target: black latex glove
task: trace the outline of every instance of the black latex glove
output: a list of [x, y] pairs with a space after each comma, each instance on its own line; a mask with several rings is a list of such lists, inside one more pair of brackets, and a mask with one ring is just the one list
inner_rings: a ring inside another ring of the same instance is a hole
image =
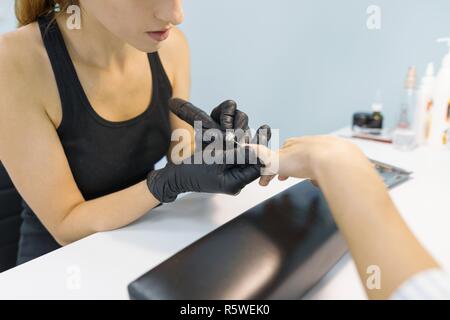
[[165, 168], [153, 171], [148, 175], [147, 182], [150, 191], [156, 199], [163, 203], [173, 202], [179, 194], [187, 192], [218, 193], [233, 195], [237, 194], [248, 184], [260, 177], [260, 165], [251, 165], [239, 166], [223, 164], [194, 164], [195, 154], [190, 160], [192, 164], [178, 164], [168, 163]]
[[[225, 159], [234, 158], [236, 160], [244, 152], [244, 163], [224, 164], [195, 164], [195, 154], [188, 161], [178, 165], [169, 162], [165, 168], [151, 172], [148, 176], [147, 182], [150, 192], [162, 203], [173, 202], [179, 194], [187, 192], [220, 193], [234, 195], [238, 193], [248, 184], [260, 177], [261, 163], [249, 164], [250, 148], [236, 148], [234, 144], [230, 150], [223, 149], [218, 151], [218, 158], [223, 157], [223, 163], [226, 163]], [[222, 133], [219, 138], [224, 140], [226, 130], [242, 130], [248, 134], [243, 137], [246, 141], [239, 140], [243, 142], [260, 143], [267, 144], [271, 136], [270, 126], [263, 126], [257, 131], [262, 134], [257, 134], [252, 140], [248, 124], [248, 116], [237, 109], [235, 102], [230, 100], [224, 102], [214, 109], [210, 116], [190, 103], [181, 99], [174, 98], [170, 100], [169, 105], [172, 112], [181, 119], [194, 127], [196, 120], [202, 123], [201, 132], [195, 132], [202, 135], [207, 129], [217, 129]], [[202, 152], [212, 141], [206, 142], [202, 140], [202, 149], [197, 154]]]
[[[187, 101], [178, 98], [174, 98], [169, 101], [169, 107], [174, 114], [189, 124], [194, 127], [194, 123], [199, 120], [202, 124], [202, 132], [196, 132], [196, 134], [204, 134], [205, 131], [209, 129], [219, 129], [224, 133], [221, 138], [224, 139], [226, 130], [241, 130], [247, 134], [242, 137], [238, 140], [248, 143], [252, 140], [249, 134], [249, 118], [245, 113], [237, 109], [236, 101], [228, 100], [223, 102], [213, 110], [210, 116], [205, 113], [204, 111]], [[219, 137], [215, 137], [210, 141], [202, 141], [202, 149], [203, 149]]]

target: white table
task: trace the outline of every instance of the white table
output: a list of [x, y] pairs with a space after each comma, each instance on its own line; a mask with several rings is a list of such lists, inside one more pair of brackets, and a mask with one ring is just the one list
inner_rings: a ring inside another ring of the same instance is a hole
[[[238, 197], [219, 195], [191, 194], [170, 205], [165, 205], [154, 210], [136, 223], [116, 231], [95, 234], [30, 262], [0, 274], [0, 299], [128, 299], [127, 284], [182, 249], [255, 205], [300, 181], [293, 179], [286, 182], [275, 181], [267, 188], [261, 188], [255, 183], [248, 185]], [[394, 189], [391, 194], [402, 215], [416, 235], [444, 267], [450, 269], [450, 150], [428, 148], [421, 148], [411, 152], [401, 152], [393, 149], [392, 145], [359, 140], [354, 140], [370, 158], [389, 163], [415, 172], [412, 180]], [[308, 296], [309, 299], [366, 299], [352, 259], [349, 255], [342, 259]]]

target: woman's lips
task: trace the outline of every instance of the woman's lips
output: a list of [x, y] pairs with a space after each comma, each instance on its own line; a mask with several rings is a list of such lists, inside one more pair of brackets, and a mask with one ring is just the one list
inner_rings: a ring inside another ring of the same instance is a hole
[[148, 35], [154, 40], [158, 42], [164, 41], [165, 40], [169, 37], [170, 31], [170, 29], [167, 29], [167, 30], [152, 32], [147, 32]]

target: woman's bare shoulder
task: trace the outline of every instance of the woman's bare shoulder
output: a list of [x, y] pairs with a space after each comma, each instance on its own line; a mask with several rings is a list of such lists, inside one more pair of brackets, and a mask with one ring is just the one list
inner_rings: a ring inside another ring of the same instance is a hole
[[175, 27], [171, 30], [171, 34], [169, 37], [163, 45], [160, 51], [170, 55], [182, 54], [186, 54], [189, 49], [188, 42], [188, 41], [183, 31], [176, 27]]
[[177, 28], [173, 28], [170, 36], [163, 45], [159, 51], [159, 53], [164, 64], [167, 72], [172, 76], [176, 76], [177, 71], [185, 69], [188, 67], [190, 62], [188, 41], [184, 34], [181, 30]]
[[[4, 96], [18, 102], [28, 97], [37, 103], [35, 105], [43, 101], [40, 100], [48, 88], [49, 82], [49, 73], [51, 69], [46, 51], [42, 41], [37, 23], [33, 23], [13, 31], [0, 36], [0, 90]], [[17, 102], [16, 107], [21, 105]]]
[[188, 41], [182, 31], [177, 28], [174, 28], [170, 37], [166, 41], [159, 51], [162, 61], [173, 87], [173, 94], [178, 97], [188, 99], [190, 95], [190, 89], [191, 85], [190, 80], [191, 76], [190, 63], [190, 53]]
[[35, 65], [34, 60], [41, 58], [45, 51], [41, 38], [39, 28], [36, 22], [4, 34], [0, 36], [0, 53], [3, 59], [0, 62], [6, 62], [7, 65], [16, 66], [26, 66], [27, 64], [31, 64]]

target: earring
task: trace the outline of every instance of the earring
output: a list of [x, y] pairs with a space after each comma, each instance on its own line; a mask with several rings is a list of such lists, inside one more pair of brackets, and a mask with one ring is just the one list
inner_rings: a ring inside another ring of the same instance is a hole
[[55, 3], [53, 7], [53, 12], [57, 13], [61, 12], [61, 7], [59, 3]]

